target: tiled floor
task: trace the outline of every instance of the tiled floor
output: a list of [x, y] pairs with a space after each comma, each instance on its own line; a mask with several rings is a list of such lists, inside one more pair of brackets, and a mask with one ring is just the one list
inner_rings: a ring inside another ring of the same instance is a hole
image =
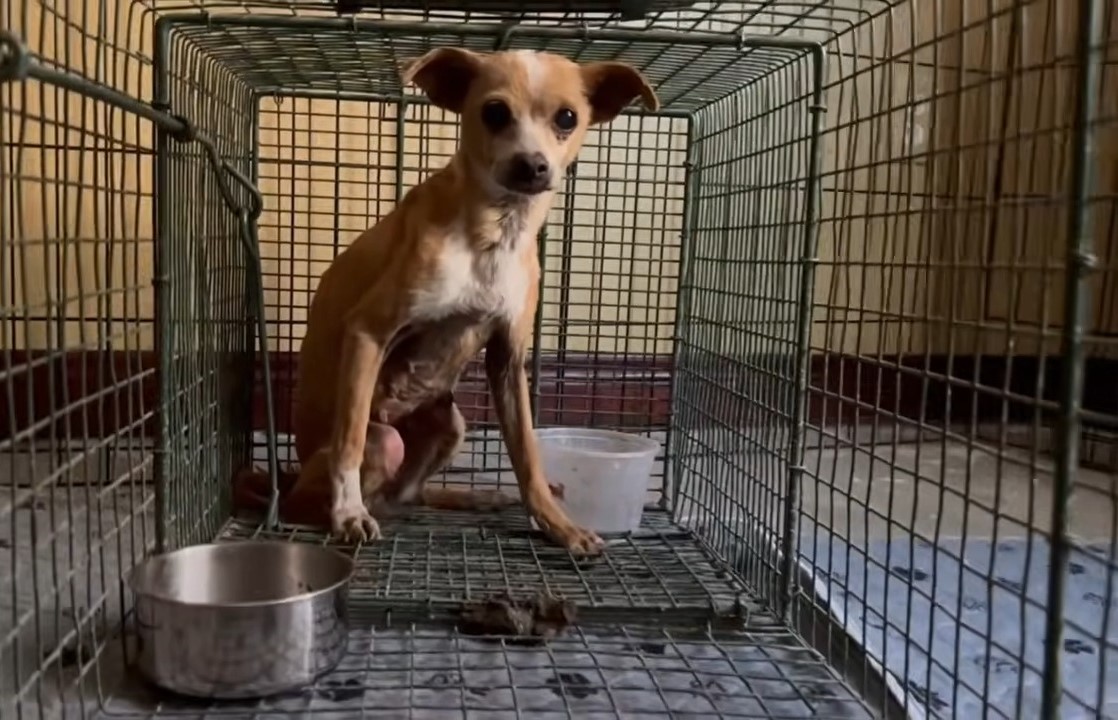
[[[970, 444], [949, 438], [945, 441], [849, 446], [836, 450], [809, 450], [804, 465], [807, 471], [801, 493], [804, 517], [812, 518], [854, 543], [904, 530], [925, 538], [994, 537], [996, 527], [998, 537], [1023, 537], [1031, 530], [1048, 534], [1051, 524], [1054, 475], [1051, 459], [1042, 456], [1034, 458], [1020, 448], [998, 451], [988, 444]], [[1069, 518], [1071, 535], [1085, 542], [1112, 538], [1118, 525], [1118, 474], [1082, 468], [1077, 471], [1069, 499]]]

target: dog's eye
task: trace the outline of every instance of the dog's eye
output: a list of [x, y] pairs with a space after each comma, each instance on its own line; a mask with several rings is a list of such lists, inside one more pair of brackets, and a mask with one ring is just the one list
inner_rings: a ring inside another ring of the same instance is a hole
[[499, 132], [508, 126], [512, 120], [512, 114], [510, 109], [505, 102], [498, 100], [492, 100], [483, 105], [481, 112], [482, 121], [491, 132]]
[[575, 112], [569, 108], [562, 108], [554, 115], [554, 124], [560, 131], [567, 132], [571, 131], [576, 127], [578, 118]]

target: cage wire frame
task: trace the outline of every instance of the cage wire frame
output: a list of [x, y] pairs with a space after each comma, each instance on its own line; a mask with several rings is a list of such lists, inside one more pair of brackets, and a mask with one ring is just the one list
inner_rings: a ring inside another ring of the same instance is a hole
[[[1068, 214], [1066, 231], [1068, 235], [1064, 319], [1060, 333], [1064, 358], [1069, 359], [1062, 368], [1055, 469], [1051, 532], [1052, 553], [1051, 570], [1047, 573], [1046, 640], [1044, 647], [1041, 717], [1059, 717], [1062, 680], [1059, 673], [1064, 624], [1062, 608], [1065, 601], [1065, 583], [1072, 544], [1068, 537], [1068, 500], [1078, 466], [1078, 438], [1082, 416], [1079, 403], [1083, 393], [1088, 280], [1097, 261], [1092, 249], [1087, 208], [1092, 197], [1092, 157], [1089, 151], [1096, 113], [1094, 92], [1102, 66], [1102, 31], [1103, 3], [1098, 0], [1082, 0], [1078, 4], [1074, 146], [1074, 167], [1067, 205], [1075, 211]], [[258, 325], [259, 342], [265, 343], [267, 334], [263, 322], [263, 301], [257, 297], [262, 284], [256, 250], [254, 221], [259, 215], [259, 194], [254, 177], [247, 177], [234, 160], [223, 159], [217, 145], [205, 134], [191, 125], [198, 119], [175, 115], [177, 103], [158, 101], [150, 106], [70, 73], [46, 66], [26, 54], [15, 38], [5, 36], [2, 80], [34, 79], [103, 102], [151, 121], [159, 128], [162, 158], [175, 158], [176, 143], [196, 140], [202, 152], [192, 160], [205, 163], [229, 209], [239, 242], [244, 243], [250, 267], [255, 264], [256, 281], [245, 284], [247, 306], [255, 309], [250, 317]], [[768, 596], [788, 623], [805, 622], [794, 614], [812, 611], [792, 571], [798, 539], [793, 525], [803, 511], [790, 501], [782, 506], [778, 543], [759, 541], [757, 555], [767, 555], [765, 562], [779, 564], [781, 584]], [[804, 362], [796, 361], [792, 441], [799, 450], [791, 455], [786, 478], [788, 497], [798, 488], [803, 472], [803, 418], [807, 392], [806, 355], [806, 322], [797, 327], [797, 343], [804, 342]], [[157, 481], [158, 507], [165, 519], [156, 521], [159, 548], [176, 545], [188, 536], [169, 537], [166, 522], [169, 499], [166, 483]], [[681, 286], [680, 308], [694, 302], [694, 259], [684, 253], [682, 273], [687, 279]], [[159, 475], [164, 478], [174, 470], [166, 465], [173, 444], [169, 427], [160, 429]], [[185, 15], [160, 18], [180, 21], [184, 26], [208, 24], [223, 16]], [[174, 209], [160, 205], [156, 199], [160, 240], [174, 217]], [[801, 278], [813, 276], [818, 260], [814, 251], [801, 253]], [[537, 29], [545, 36], [562, 29], [581, 39], [606, 30], [541, 27]], [[267, 428], [269, 466], [274, 485], [276, 474], [275, 430]], [[669, 451], [674, 478], [690, 469], [676, 451]], [[337, 21], [313, 19], [340, 28], [358, 27], [365, 21], [358, 18]], [[676, 338], [686, 332], [687, 311], [676, 313]], [[806, 306], [810, 321], [811, 293], [800, 283], [801, 313]], [[160, 358], [160, 374], [165, 379], [170, 373], [169, 356]], [[677, 404], [679, 375], [672, 375], [673, 414]], [[175, 401], [170, 391], [161, 383], [161, 404]], [[256, 94], [254, 104], [274, 95], [278, 87]], [[683, 233], [691, 232], [694, 209], [689, 207]], [[655, 38], [658, 31], [630, 31], [641, 39]], [[161, 171], [159, 183], [172, 182], [173, 170]], [[821, 101], [812, 110], [813, 124], [824, 110]], [[281, 18], [280, 26], [296, 19], [293, 28], [310, 18]], [[157, 314], [165, 321], [170, 308], [163, 302]], [[678, 341], [672, 351], [677, 363], [683, 362]], [[679, 500], [678, 482], [671, 487], [673, 503]], [[711, 33], [728, 46], [731, 39], [724, 34]], [[809, 226], [803, 244], [808, 248], [812, 231]], [[163, 274], [157, 272], [157, 282], [166, 282]], [[369, 99], [369, 95], [356, 94], [355, 99]], [[262, 20], [266, 24], [278, 22], [270, 17]], [[271, 375], [265, 374], [264, 383], [270, 383]], [[266, 348], [260, 360], [267, 362]], [[688, 156], [689, 170], [695, 160]], [[817, 85], [823, 93], [825, 83]], [[818, 45], [821, 54], [826, 45]]]
[[[374, 35], [390, 45], [394, 37], [427, 39], [434, 37], [493, 40], [493, 50], [506, 49], [515, 37], [528, 41], [569, 40], [583, 42], [658, 43], [692, 47], [732, 48], [742, 53], [755, 49], [772, 49], [788, 53], [788, 64], [807, 56], [810, 63], [810, 96], [807, 110], [810, 121], [808, 158], [804, 190], [805, 208], [801, 266], [800, 295], [810, 298], [814, 287], [812, 279], [818, 231], [817, 212], [822, 149], [819, 140], [822, 114], [826, 112], [823, 96], [826, 68], [826, 51], [821, 43], [802, 39], [737, 34], [582, 27], [578, 28], [525, 25], [504, 25], [368, 20], [357, 18], [314, 18], [278, 16], [171, 14], [160, 17], [156, 24], [156, 77], [165, 78], [169, 72], [170, 35], [176, 30], [231, 27], [258, 29], [347, 31]], [[397, 102], [397, 117], [403, 117], [404, 108], [431, 105], [423, 96], [405, 96], [401, 87], [399, 94], [351, 93], [265, 86], [257, 88], [253, 105], [285, 97]], [[797, 355], [803, 355], [794, 373], [801, 391], [793, 394], [793, 409], [798, 396], [807, 392], [806, 358], [810, 316], [810, 302], [800, 308]], [[533, 320], [534, 345], [530, 357], [533, 406], [538, 417], [540, 349], [538, 341], [542, 333], [543, 315], [542, 306]], [[691, 120], [690, 112], [667, 109], [655, 115]], [[255, 129], [252, 154], [255, 168], [259, 165], [259, 129]], [[793, 426], [804, 424], [803, 407], [792, 410]], [[688, 230], [687, 198], [685, 194], [682, 237], [685, 241]], [[791, 457], [799, 454], [796, 437], [804, 430], [792, 431]], [[271, 428], [268, 455], [275, 458], [275, 428]], [[674, 335], [678, 337], [684, 314], [676, 312]], [[540, 234], [541, 256], [547, 251], [546, 227]], [[157, 99], [166, 97], [165, 80], [157, 86]], [[397, 172], [397, 196], [402, 196], [402, 172]], [[665, 476], [663, 506], [668, 508], [668, 480]], [[672, 433], [668, 433], [666, 455], [671, 458]], [[275, 473], [273, 468], [273, 507], [276, 498]], [[403, 133], [404, 123], [397, 121], [397, 133]]]
[[[256, 183], [256, 164], [252, 165], [248, 177], [226, 160], [220, 166], [248, 192], [248, 201], [238, 204], [223, 185], [219, 185], [223, 202], [236, 214], [238, 222], [238, 238], [243, 247], [249, 270], [245, 277], [246, 306], [252, 332], [245, 340], [250, 360], [258, 351], [263, 371], [261, 382], [265, 405], [267, 468], [270, 481], [270, 494], [266, 521], [271, 528], [278, 524], [278, 456], [276, 448], [275, 414], [261, 262], [257, 232], [257, 222], [265, 203]], [[176, 222], [175, 210], [168, 201], [176, 168], [172, 142], [197, 140], [197, 132], [190, 122], [180, 117], [182, 129], [176, 130], [160, 126], [156, 137], [155, 224], [156, 246], [166, 248], [175, 240], [170, 229]], [[179, 389], [167, 379], [172, 377], [171, 359], [174, 352], [163, 335], [172, 325], [169, 306], [175, 301], [168, 291], [167, 283], [173, 269], [164, 262], [165, 252], [155, 258], [156, 340], [160, 358], [160, 405], [168, 412], [175, 406]], [[163, 421], [158, 432], [160, 461], [156, 468], [156, 552], [169, 550], [166, 520], [173, 512], [172, 498], [167, 497], [167, 478], [173, 474], [167, 464], [172, 456], [172, 439], [175, 425]], [[170, 25], [158, 20], [155, 25], [154, 52], [154, 84], [152, 108], [167, 113], [172, 112]], [[217, 151], [212, 143], [201, 143], [213, 164], [217, 158]], [[211, 527], [207, 534], [217, 535], [217, 527]], [[192, 540], [197, 543], [205, 539], [196, 535]], [[253, 126], [250, 131], [255, 138], [256, 132]]]
[[[799, 268], [797, 315], [795, 319], [795, 383], [788, 402], [790, 408], [789, 457], [802, 457], [807, 383], [807, 361], [811, 306], [802, 300], [812, 297], [818, 227], [819, 169], [822, 155], [821, 124], [826, 109], [823, 96], [826, 70], [826, 50], [819, 41], [735, 33], [530, 25], [500, 25], [309, 17], [188, 14], [162, 15], [156, 22], [156, 78], [166, 78], [171, 72], [171, 39], [176, 31], [234, 28], [289, 31], [341, 31], [369, 34], [391, 46], [394, 37], [418, 39], [424, 46], [434, 37], [483, 42], [493, 40], [493, 50], [507, 49], [514, 40], [604, 42], [631, 44], [653, 43], [694, 48], [726, 48], [743, 54], [758, 49], [775, 50], [784, 56], [773, 67], [807, 61], [806, 128], [807, 156], [804, 164], [802, 237], [796, 262]], [[763, 540], [773, 545], [780, 565], [773, 570], [782, 587], [766, 599], [789, 618], [797, 575], [792, 570], [794, 554], [780, 550], [794, 538], [798, 479], [802, 463], [789, 463], [781, 514], [781, 536]], [[264, 85], [256, 89], [252, 105], [288, 97], [397, 102], [397, 133], [402, 133], [404, 107], [430, 106], [426, 98], [402, 94], [349, 93]], [[665, 449], [666, 463], [660, 506], [670, 512], [678, 503], [679, 483], [670, 480], [686, 471], [673, 458], [674, 433], [668, 432]], [[534, 343], [529, 362], [534, 370], [531, 381], [534, 412], [538, 414], [543, 306], [541, 302], [533, 322]], [[267, 528], [273, 531], [277, 528], [276, 443], [273, 411], [269, 411], [267, 455], [272, 482], [272, 499]], [[685, 254], [681, 271], [681, 308], [687, 303], [688, 268]], [[259, 127], [253, 127], [253, 170], [260, 169]], [[681, 241], [686, 242], [690, 224], [688, 198], [685, 193]], [[157, 81], [156, 106], [165, 107], [168, 81]], [[690, 112], [668, 109], [655, 114], [694, 121]], [[676, 311], [674, 337], [679, 338], [687, 312]], [[541, 257], [547, 250], [546, 228], [539, 237]], [[673, 374], [671, 396], [676, 397], [679, 374]], [[397, 173], [397, 193], [401, 192], [402, 173]], [[267, 387], [269, 401], [274, 408], [273, 389]], [[262, 278], [253, 278], [252, 287], [262, 286]], [[383, 70], [398, 83], [392, 69]], [[164, 400], [169, 402], [171, 393], [164, 391]], [[164, 247], [170, 239], [160, 235]], [[693, 182], [684, 178], [685, 188]]]
[[[249, 266], [259, 266], [259, 259], [253, 239], [254, 218], [261, 210], [261, 198], [253, 182], [222, 157], [214, 140], [206, 131], [194, 127], [188, 118], [176, 116], [155, 105], [151, 105], [104, 84], [92, 81], [66, 69], [48, 65], [30, 53], [20, 38], [4, 28], [0, 28], [0, 83], [16, 83], [33, 79], [46, 87], [58, 88], [152, 123], [161, 135], [162, 150], [169, 153], [172, 142], [193, 146], [196, 158], [210, 175], [217, 198], [224, 206], [238, 231], [235, 238]], [[99, 637], [100, 630], [94, 611], [107, 614], [101, 597], [88, 618], [72, 617], [74, 628], [68, 635], [76, 644], [68, 651], [75, 654], [72, 663], [87, 666], [89, 656], [98, 656], [108, 637]], [[15, 688], [16, 712], [22, 715], [20, 700], [29, 687], [36, 688], [42, 713], [49, 712], [43, 706], [43, 680], [39, 671], [34, 671], [23, 686]], [[156, 512], [154, 548], [159, 551], [166, 547], [163, 512]], [[67, 647], [60, 646], [45, 654], [42, 661], [67, 663]], [[157, 507], [164, 500], [162, 483], [156, 482], [154, 488]], [[34, 500], [34, 495], [13, 501], [10, 511]], [[19, 679], [19, 657], [14, 655], [9, 658]], [[12, 498], [20, 498], [16, 483], [12, 478]], [[262, 348], [266, 349], [266, 336], [262, 332], [259, 339]], [[80, 694], [78, 698], [84, 713], [86, 697]], [[38, 609], [37, 583], [33, 581], [36, 593], [36, 609]], [[19, 546], [4, 543], [15, 552]], [[166, 456], [166, 451], [157, 451], [157, 455]], [[10, 439], [4, 438], [11, 452]], [[165, 438], [166, 434], [162, 429], [158, 435]], [[259, 329], [264, 330], [261, 315]], [[12, 630], [18, 633], [20, 622]]]

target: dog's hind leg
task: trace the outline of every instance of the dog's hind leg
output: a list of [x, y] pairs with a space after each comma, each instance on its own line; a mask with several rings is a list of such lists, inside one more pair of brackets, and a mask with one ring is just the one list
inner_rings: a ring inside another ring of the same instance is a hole
[[[303, 464], [297, 481], [288, 493], [281, 497], [280, 516], [286, 522], [324, 527], [330, 527], [333, 496], [331, 488], [328, 450], [322, 449], [315, 453]], [[367, 505], [369, 499], [381, 493], [399, 470], [404, 460], [404, 446], [399, 434], [393, 427], [371, 422], [367, 429], [365, 450], [361, 467], [361, 491]]]
[[450, 510], [491, 511], [517, 504], [518, 498], [496, 490], [427, 486], [427, 480], [450, 462], [461, 446], [465, 436], [465, 420], [450, 395], [445, 395], [420, 408], [396, 424], [404, 443], [405, 460], [385, 496], [390, 501], [402, 504], [420, 504], [437, 509]]

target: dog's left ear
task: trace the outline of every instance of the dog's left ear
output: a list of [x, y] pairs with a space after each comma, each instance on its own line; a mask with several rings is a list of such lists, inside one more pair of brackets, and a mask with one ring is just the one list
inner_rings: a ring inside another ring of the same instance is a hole
[[439, 107], [456, 113], [461, 112], [471, 84], [480, 70], [481, 58], [475, 53], [461, 48], [440, 48], [431, 51], [407, 64], [402, 70], [401, 77], [404, 84], [413, 83], [428, 96], [432, 103]]
[[583, 81], [592, 110], [591, 125], [607, 122], [613, 119], [636, 98], [640, 97], [646, 109], [653, 112], [659, 109], [659, 101], [651, 86], [641, 73], [627, 64], [618, 62], [597, 62], [581, 65]]

